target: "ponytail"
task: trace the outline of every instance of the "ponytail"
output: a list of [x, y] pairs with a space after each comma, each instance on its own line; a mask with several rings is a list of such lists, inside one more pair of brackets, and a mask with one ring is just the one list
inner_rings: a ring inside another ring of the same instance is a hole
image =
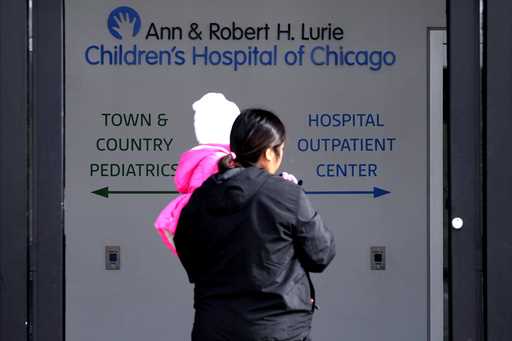
[[218, 164], [219, 172], [222, 173], [230, 169], [241, 167], [241, 165], [236, 162], [236, 158], [235, 154], [232, 152], [222, 157], [218, 162]]

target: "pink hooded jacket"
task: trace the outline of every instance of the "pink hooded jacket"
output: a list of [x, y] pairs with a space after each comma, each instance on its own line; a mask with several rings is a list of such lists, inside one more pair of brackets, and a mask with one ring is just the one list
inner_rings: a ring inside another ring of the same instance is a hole
[[170, 237], [174, 235], [180, 214], [182, 209], [188, 202], [192, 193], [196, 188], [200, 187], [203, 182], [212, 175], [218, 172], [218, 162], [220, 158], [230, 153], [229, 145], [219, 144], [201, 144], [183, 153], [180, 158], [174, 180], [175, 180], [176, 188], [181, 194], [173, 200], [161, 211], [154, 224], [164, 243], [175, 255], [176, 250]]

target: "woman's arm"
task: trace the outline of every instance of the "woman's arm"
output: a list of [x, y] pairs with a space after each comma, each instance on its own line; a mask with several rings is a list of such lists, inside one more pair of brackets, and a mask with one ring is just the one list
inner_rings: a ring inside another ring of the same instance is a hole
[[312, 207], [303, 190], [300, 190], [297, 211], [297, 217], [294, 229], [294, 241], [299, 260], [306, 271], [311, 272], [322, 272], [329, 264], [335, 256], [335, 242], [333, 234], [325, 225], [321, 217]]

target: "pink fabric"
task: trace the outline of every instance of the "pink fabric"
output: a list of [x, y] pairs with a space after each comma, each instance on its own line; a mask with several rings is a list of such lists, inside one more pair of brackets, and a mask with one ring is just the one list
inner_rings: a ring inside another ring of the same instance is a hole
[[183, 153], [180, 158], [174, 179], [176, 188], [181, 194], [169, 203], [160, 213], [154, 223], [155, 227], [162, 238], [163, 243], [176, 255], [176, 250], [172, 242], [167, 236], [165, 232], [167, 231], [170, 235], [174, 235], [181, 211], [188, 202], [193, 191], [200, 186], [210, 176], [218, 172], [218, 162], [220, 158], [230, 153], [229, 145], [217, 144], [206, 144], [199, 145]]

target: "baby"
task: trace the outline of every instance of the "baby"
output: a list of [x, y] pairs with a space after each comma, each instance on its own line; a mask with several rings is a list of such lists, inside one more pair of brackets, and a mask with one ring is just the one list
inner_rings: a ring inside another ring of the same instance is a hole
[[218, 163], [219, 159], [230, 153], [229, 142], [232, 125], [240, 111], [236, 104], [228, 100], [220, 93], [208, 93], [193, 104], [194, 116], [194, 127], [196, 138], [199, 144], [181, 155], [174, 179], [177, 189], [181, 194], [173, 200], [161, 211], [154, 224], [164, 243], [172, 252], [176, 255], [173, 239], [181, 210], [187, 203], [193, 191], [200, 186], [209, 177], [218, 172]]

